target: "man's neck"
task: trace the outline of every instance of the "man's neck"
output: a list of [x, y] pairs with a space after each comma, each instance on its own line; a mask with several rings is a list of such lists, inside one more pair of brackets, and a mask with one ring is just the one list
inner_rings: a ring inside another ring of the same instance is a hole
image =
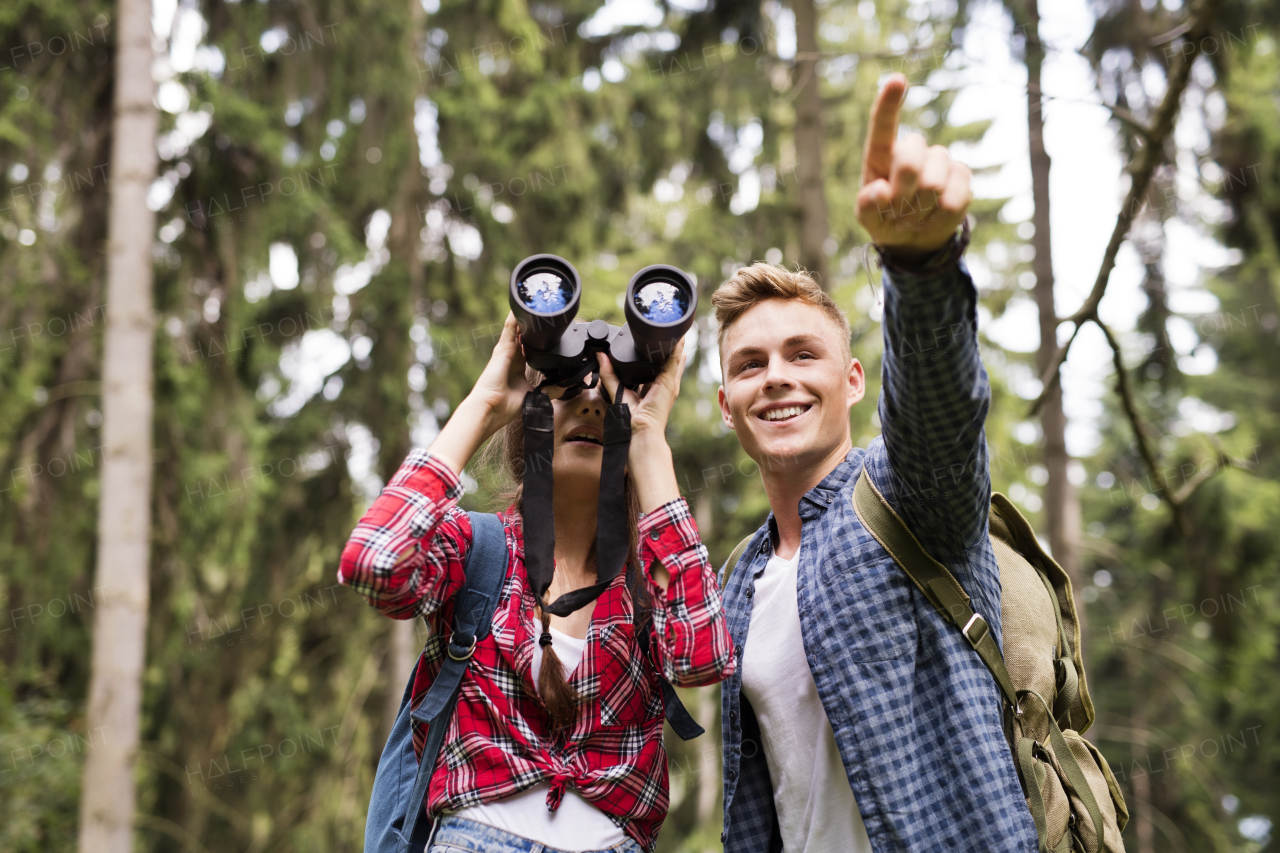
[[784, 559], [792, 558], [800, 546], [802, 525], [798, 509], [800, 500], [834, 470], [845, 459], [852, 447], [851, 439], [847, 434], [844, 441], [825, 456], [812, 462], [791, 467], [785, 467], [767, 460], [761, 465], [762, 479], [778, 530], [779, 539], [774, 554]]

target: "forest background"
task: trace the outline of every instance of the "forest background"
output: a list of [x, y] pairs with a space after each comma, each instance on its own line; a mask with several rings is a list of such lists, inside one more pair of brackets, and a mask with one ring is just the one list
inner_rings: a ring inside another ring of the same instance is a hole
[[[670, 262], [696, 274], [703, 304], [670, 434], [680, 481], [717, 566], [768, 509], [758, 477], [713, 406], [719, 371], [706, 298], [737, 266], [759, 258], [811, 268], [853, 320], [855, 353], [878, 391], [880, 295], [852, 209], [868, 109], [880, 78], [899, 70], [913, 83], [902, 122], [976, 166], [975, 239], [967, 257], [981, 291], [982, 351], [995, 388], [988, 428], [995, 486], [1018, 503], [1074, 577], [1098, 722], [1090, 734], [1116, 771], [1134, 816], [1124, 835], [1130, 852], [1268, 850], [1280, 787], [1280, 382], [1280, 2], [1097, 0], [1079, 37], [1042, 34], [1034, 0], [906, 0], [628, 3], [419, 0], [156, 0], [149, 5], [155, 134], [132, 138], [112, 129], [122, 6], [100, 0], [9, 0], [0, 9], [0, 811], [0, 850], [61, 851], [75, 848], [87, 761], [130, 739], [88, 708], [94, 656], [118, 651], [93, 625], [111, 593], [100, 581], [99, 509], [125, 497], [105, 492], [103, 347], [110, 307], [108, 227], [144, 226], [154, 336], [150, 464], [149, 603], [133, 615], [143, 641], [133, 848], [142, 851], [330, 851], [358, 849], [379, 752], [423, 636], [410, 624], [387, 621], [334, 579], [339, 552], [356, 520], [412, 446], [426, 446], [479, 373], [506, 312], [506, 277], [522, 256], [551, 251], [573, 260], [586, 282], [581, 316], [619, 321], [626, 279], [647, 263]], [[658, 847], [664, 853], [720, 848], [718, 691], [683, 692], [710, 736], [685, 744], [670, 736], [672, 807]], [[1050, 219], [1051, 154], [1070, 159], [1076, 139], [1068, 109], [1103, 111], [1109, 152], [1086, 182], [1097, 202]], [[145, 217], [110, 223], [113, 162], [152, 147]], [[1021, 144], [999, 161], [981, 161], [1000, 99], [1026, 102]], [[1041, 90], [1042, 70], [1077, 60], [1087, 92]], [[490, 472], [472, 470], [464, 506], [493, 510]], [[863, 446], [879, 431], [872, 404], [853, 411], [853, 437]], [[1010, 57], [1003, 80], [975, 76], [993, 49]], [[1059, 386], [1054, 368], [1074, 339]]]

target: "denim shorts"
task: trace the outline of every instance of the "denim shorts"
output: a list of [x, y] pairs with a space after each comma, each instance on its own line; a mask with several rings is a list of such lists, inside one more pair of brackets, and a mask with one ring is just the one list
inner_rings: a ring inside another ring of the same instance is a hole
[[[450, 815], [441, 817], [425, 853], [585, 853], [582, 851], [567, 851], [546, 846], [539, 842], [457, 816]], [[590, 851], [587, 853], [644, 853], [636, 841], [629, 838], [621, 843], [601, 851]]]

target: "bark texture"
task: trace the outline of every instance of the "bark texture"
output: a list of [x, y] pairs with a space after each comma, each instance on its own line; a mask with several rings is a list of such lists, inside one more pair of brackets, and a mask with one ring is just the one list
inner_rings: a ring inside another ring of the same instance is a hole
[[97, 577], [94, 586], [102, 590], [102, 602], [95, 608], [87, 722], [88, 731], [103, 730], [102, 743], [86, 753], [78, 839], [81, 853], [132, 853], [135, 804], [134, 771], [138, 748], [142, 683], [149, 598], [150, 501], [152, 480], [153, 347], [152, 266], [151, 249], [154, 236], [154, 215], [145, 201], [156, 172], [157, 111], [153, 100], [151, 3], [146, 0], [122, 0], [119, 6], [109, 207], [106, 318], [102, 389], [104, 453], [98, 515]]
[[795, 131], [796, 167], [799, 190], [799, 203], [801, 264], [816, 276], [824, 290], [829, 289], [828, 258], [824, 245], [829, 236], [828, 211], [823, 180], [822, 147], [822, 106], [819, 92], [817, 31], [818, 27], [818, 11], [813, 0], [794, 0], [792, 7], [795, 15], [797, 53], [794, 67], [793, 86], [795, 93], [796, 124]]
[[[1039, 17], [1037, 0], [1028, 0], [1025, 9], [1025, 59], [1028, 75], [1028, 123], [1034, 207], [1033, 220], [1035, 231], [1032, 241], [1035, 252], [1033, 267], [1036, 278], [1034, 295], [1038, 308], [1041, 339], [1037, 355], [1037, 369], [1042, 375], [1053, 361], [1057, 348], [1056, 332], [1058, 323], [1054, 302], [1054, 279], [1052, 265], [1049, 180], [1051, 163], [1045, 147], [1042, 107], [1041, 75], [1045, 52], [1038, 33]], [[1068, 476], [1069, 458], [1065, 444], [1066, 422], [1061, 384], [1056, 382], [1042, 407], [1043, 461], [1049, 475], [1043, 496], [1050, 546], [1054, 557], [1068, 574], [1077, 593], [1081, 588], [1078, 549], [1081, 513], [1078, 495]]]
[[[407, 371], [415, 361], [410, 329], [424, 293], [423, 265], [417, 254], [422, 218], [418, 205], [422, 202], [422, 176], [415, 125], [415, 103], [426, 91], [419, 79], [408, 93], [403, 106], [402, 127], [410, 149], [403, 163], [402, 179], [394, 202], [387, 246], [392, 256], [382, 284], [391, 291], [391, 298], [379, 310], [382, 359], [393, 366], [378, 387], [383, 399], [379, 401], [380, 475], [388, 483], [412, 448]], [[417, 662], [422, 643], [416, 633], [420, 620], [392, 621], [387, 658], [388, 678], [384, 723], [388, 733], [395, 722], [404, 685]], [[425, 45], [426, 14], [419, 0], [407, 0], [409, 26], [405, 32], [405, 60], [412, 67]]]

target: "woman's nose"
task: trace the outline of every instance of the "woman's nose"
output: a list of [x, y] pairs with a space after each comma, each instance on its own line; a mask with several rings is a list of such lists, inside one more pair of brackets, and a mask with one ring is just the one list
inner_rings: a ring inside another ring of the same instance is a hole
[[605, 406], [598, 387], [582, 391], [577, 399], [577, 411], [580, 415], [589, 416], [603, 417]]

